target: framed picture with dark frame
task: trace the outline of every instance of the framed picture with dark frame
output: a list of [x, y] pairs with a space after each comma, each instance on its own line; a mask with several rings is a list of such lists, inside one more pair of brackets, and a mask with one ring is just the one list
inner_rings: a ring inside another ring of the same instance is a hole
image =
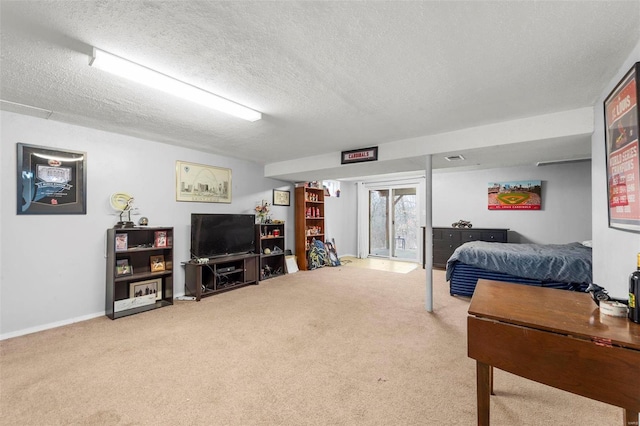
[[40, 214], [86, 214], [86, 162], [87, 156], [85, 152], [65, 150], [21, 143], [17, 143], [17, 215]]
[[116, 277], [126, 276], [131, 275], [133, 274], [133, 270], [132, 266], [131, 266], [128, 258], [124, 258], [122, 259], [117, 259], [116, 262]]
[[640, 62], [636, 62], [604, 101], [607, 191], [609, 227], [634, 232], [640, 232], [640, 150], [638, 134], [640, 119], [638, 105], [639, 92], [638, 87], [638, 77], [640, 73]]
[[273, 192], [273, 205], [276, 206], [276, 205], [281, 206], [290, 206], [290, 191], [278, 190], [274, 189]]

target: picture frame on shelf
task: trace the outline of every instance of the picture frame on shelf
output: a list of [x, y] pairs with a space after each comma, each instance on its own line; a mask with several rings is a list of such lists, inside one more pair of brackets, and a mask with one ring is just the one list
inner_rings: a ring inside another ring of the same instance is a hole
[[124, 251], [128, 250], [128, 234], [124, 233], [117, 233], [115, 236], [115, 250], [118, 251]]
[[139, 281], [130, 283], [129, 288], [129, 297], [132, 298], [144, 296], [147, 296], [151, 294], [155, 294], [155, 300], [162, 300], [162, 279], [160, 278], [142, 281]]
[[133, 273], [133, 269], [132, 264], [131, 266], [128, 258], [124, 258], [122, 259], [117, 259], [116, 262], [116, 276], [118, 277], [132, 275]]
[[222, 203], [231, 203], [232, 197], [232, 170], [230, 169], [181, 161], [176, 161], [176, 201], [195, 202]]
[[86, 152], [59, 149], [21, 143], [17, 143], [17, 215], [40, 214], [86, 214], [86, 166], [87, 156]]
[[271, 203], [275, 206], [290, 206], [290, 191], [273, 189], [273, 203]]
[[168, 235], [167, 231], [155, 231], [154, 237], [154, 247], [156, 247], [163, 248], [168, 247]]
[[604, 101], [607, 192], [608, 214], [608, 227], [633, 232], [640, 232], [640, 154], [640, 140], [638, 135], [640, 124], [640, 111], [638, 101], [640, 94], [640, 88], [638, 84], [638, 78], [640, 74], [640, 62], [636, 62], [615, 87]]
[[155, 256], [150, 256], [150, 268], [151, 272], [158, 272], [165, 271], [165, 264], [164, 255], [153, 255]]

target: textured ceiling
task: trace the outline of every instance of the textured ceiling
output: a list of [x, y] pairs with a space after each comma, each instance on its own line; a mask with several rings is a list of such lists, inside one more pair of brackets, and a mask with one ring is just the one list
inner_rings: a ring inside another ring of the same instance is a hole
[[[268, 164], [436, 134], [523, 118], [593, 106], [640, 38], [640, 1], [544, 1], [495, 2], [473, 1], [377, 2], [119, 1], [0, 1], [1, 33], [1, 99], [53, 111], [51, 119]], [[88, 66], [93, 46], [132, 60], [262, 112], [263, 120], [252, 123], [199, 107], [131, 83]], [[586, 148], [590, 141], [570, 141]], [[535, 156], [536, 149], [528, 149], [526, 156]]]

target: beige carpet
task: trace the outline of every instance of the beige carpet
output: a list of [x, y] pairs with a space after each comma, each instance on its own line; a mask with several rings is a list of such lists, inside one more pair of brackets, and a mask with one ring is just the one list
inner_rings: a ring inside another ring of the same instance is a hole
[[[402, 274], [346, 266], [294, 273], [195, 302], [178, 302], [173, 306], [113, 321], [104, 317], [0, 342], [0, 421], [2, 425], [468, 425], [476, 424], [475, 364], [466, 355], [466, 315], [469, 299], [449, 297], [443, 271], [435, 271], [435, 313], [424, 311], [424, 269]], [[495, 374], [496, 396], [491, 398], [492, 425], [620, 425], [622, 417], [621, 409], [593, 401], [499, 371]]]

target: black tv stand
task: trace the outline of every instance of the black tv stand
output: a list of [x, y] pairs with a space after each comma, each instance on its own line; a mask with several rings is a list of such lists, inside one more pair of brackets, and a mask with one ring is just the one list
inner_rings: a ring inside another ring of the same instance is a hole
[[209, 259], [208, 262], [202, 263], [195, 261], [185, 262], [185, 291], [186, 295], [195, 297], [197, 302], [204, 297], [248, 285], [254, 284], [258, 284], [258, 255], [254, 254], [239, 254], [237, 255], [228, 255]]

